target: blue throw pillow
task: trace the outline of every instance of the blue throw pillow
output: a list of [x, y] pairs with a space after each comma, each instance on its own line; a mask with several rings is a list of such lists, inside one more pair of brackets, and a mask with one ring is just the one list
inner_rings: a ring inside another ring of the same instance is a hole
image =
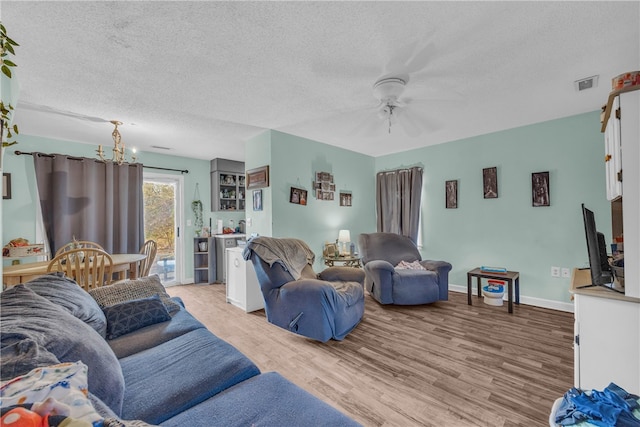
[[171, 317], [158, 294], [151, 297], [128, 301], [109, 306], [103, 309], [107, 322], [107, 339], [113, 339], [147, 326], [171, 320]]

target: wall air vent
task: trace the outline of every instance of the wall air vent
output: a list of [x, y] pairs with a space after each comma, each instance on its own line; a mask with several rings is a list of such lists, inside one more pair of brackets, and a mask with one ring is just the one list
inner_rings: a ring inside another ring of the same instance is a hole
[[575, 81], [574, 84], [575, 90], [579, 92], [582, 91], [589, 89], [596, 88], [598, 85], [598, 75], [597, 75], [585, 78]]
[[163, 150], [171, 150], [171, 148], [170, 147], [166, 147], [154, 145], [152, 145], [151, 148], [153, 148]]

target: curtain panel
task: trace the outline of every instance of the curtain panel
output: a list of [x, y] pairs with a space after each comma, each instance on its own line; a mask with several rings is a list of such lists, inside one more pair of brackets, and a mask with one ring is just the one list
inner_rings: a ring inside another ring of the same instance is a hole
[[58, 154], [33, 153], [37, 184], [44, 224], [50, 247], [53, 254], [60, 247], [73, 239], [97, 242], [109, 253], [137, 253], [144, 239], [143, 196], [142, 190], [143, 180], [143, 165], [138, 163], [120, 165], [89, 158], [74, 157]]
[[414, 168], [380, 172], [376, 175], [376, 199], [377, 221], [377, 231], [394, 233], [408, 237], [417, 243], [419, 228], [423, 170], [419, 166]]

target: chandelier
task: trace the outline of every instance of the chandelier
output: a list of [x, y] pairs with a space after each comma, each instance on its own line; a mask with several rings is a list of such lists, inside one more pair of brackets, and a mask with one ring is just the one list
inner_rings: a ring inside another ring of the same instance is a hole
[[[109, 121], [114, 125], [114, 129], [112, 133], [112, 137], [114, 142], [114, 147], [112, 150], [113, 153], [110, 161], [119, 165], [127, 162], [125, 155], [125, 145], [121, 140], [121, 136], [118, 127], [122, 122], [115, 120]], [[100, 159], [105, 162], [110, 160], [105, 158], [103, 149], [101, 144], [98, 147], [97, 154]], [[137, 158], [135, 154], [135, 150], [133, 148], [131, 158], [131, 163], [135, 162]]]

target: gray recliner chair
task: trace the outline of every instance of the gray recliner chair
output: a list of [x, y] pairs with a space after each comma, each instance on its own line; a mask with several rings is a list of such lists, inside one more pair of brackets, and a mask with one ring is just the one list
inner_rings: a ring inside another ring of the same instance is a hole
[[264, 299], [267, 320], [273, 324], [297, 334], [323, 342], [330, 339], [341, 340], [359, 324], [364, 312], [364, 273], [361, 269], [349, 267], [328, 267], [318, 274], [313, 271], [314, 254], [304, 242], [298, 239], [265, 237], [261, 236], [249, 240], [243, 254], [244, 260], [252, 260]]
[[[448, 274], [452, 267], [450, 263], [443, 261], [422, 260], [420, 253], [412, 240], [407, 237], [391, 233], [372, 233], [359, 235], [359, 247], [364, 265], [365, 277], [365, 287], [373, 298], [382, 304], [415, 305], [431, 303], [441, 300], [448, 300]], [[424, 269], [396, 268], [401, 262], [412, 263], [416, 267], [415, 260]]]

